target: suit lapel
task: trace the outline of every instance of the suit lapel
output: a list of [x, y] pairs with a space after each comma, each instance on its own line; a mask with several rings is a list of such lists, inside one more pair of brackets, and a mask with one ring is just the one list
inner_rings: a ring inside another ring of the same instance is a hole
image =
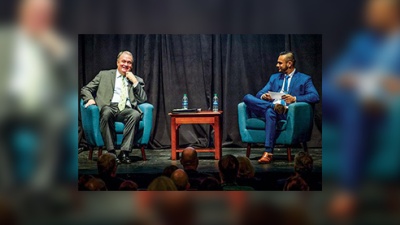
[[298, 73], [296, 69], [296, 72], [294, 73], [289, 86], [289, 94], [291, 94], [292, 96], [293, 90], [293, 86], [294, 88], [296, 84], [298, 81], [298, 77], [300, 77], [296, 74]]
[[279, 77], [278, 85], [277, 92], [280, 92], [282, 89], [282, 87], [284, 79], [284, 75], [282, 72]]
[[110, 78], [111, 76], [111, 82], [112, 90], [113, 92], [115, 88], [116, 74], [116, 70], [112, 70], [111, 73]]

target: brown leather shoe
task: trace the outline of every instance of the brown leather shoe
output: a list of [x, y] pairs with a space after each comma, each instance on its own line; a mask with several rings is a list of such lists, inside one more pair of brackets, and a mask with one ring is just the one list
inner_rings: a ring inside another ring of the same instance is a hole
[[274, 109], [274, 111], [278, 114], [284, 114], [286, 111], [286, 107], [284, 105], [280, 104], [275, 104]]
[[273, 156], [273, 154], [272, 153], [264, 152], [263, 156], [258, 160], [258, 163], [262, 164], [266, 164], [271, 163]]

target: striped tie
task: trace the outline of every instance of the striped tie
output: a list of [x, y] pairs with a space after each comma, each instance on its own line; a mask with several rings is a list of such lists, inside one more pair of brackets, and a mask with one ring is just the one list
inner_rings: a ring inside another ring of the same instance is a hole
[[120, 95], [121, 97], [119, 104], [118, 102], [118, 107], [121, 112], [125, 107], [126, 106], [127, 92], [125, 80], [126, 79], [122, 78], [121, 93]]

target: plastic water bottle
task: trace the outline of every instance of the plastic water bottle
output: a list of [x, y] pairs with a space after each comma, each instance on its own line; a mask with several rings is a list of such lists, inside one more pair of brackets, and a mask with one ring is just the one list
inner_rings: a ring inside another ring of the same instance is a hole
[[188, 109], [188, 99], [187, 94], [184, 94], [183, 98], [182, 99], [182, 108], [184, 109]]
[[218, 98], [217, 94], [214, 94], [213, 101], [213, 110], [214, 112], [218, 112], [219, 108], [218, 110]]

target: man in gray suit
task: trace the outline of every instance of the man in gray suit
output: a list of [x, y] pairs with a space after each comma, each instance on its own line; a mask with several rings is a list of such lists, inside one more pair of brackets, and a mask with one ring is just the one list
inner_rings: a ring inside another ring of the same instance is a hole
[[[135, 132], [135, 127], [142, 115], [142, 113], [137, 105], [144, 102], [148, 99], [144, 89], [144, 83], [143, 79], [135, 75], [131, 72], [133, 60], [133, 55], [128, 51], [121, 51], [117, 57], [117, 69], [101, 71], [92, 81], [81, 89], [81, 94], [87, 108], [90, 105], [97, 104], [100, 111], [100, 128], [103, 140], [108, 152], [116, 155], [116, 151], [114, 146], [115, 138], [115, 121], [122, 121], [125, 125], [122, 142], [120, 147], [121, 151], [119, 156], [117, 162], [130, 163], [129, 154], [132, 150], [133, 140]], [[95, 92], [96, 97], [92, 96]]]

